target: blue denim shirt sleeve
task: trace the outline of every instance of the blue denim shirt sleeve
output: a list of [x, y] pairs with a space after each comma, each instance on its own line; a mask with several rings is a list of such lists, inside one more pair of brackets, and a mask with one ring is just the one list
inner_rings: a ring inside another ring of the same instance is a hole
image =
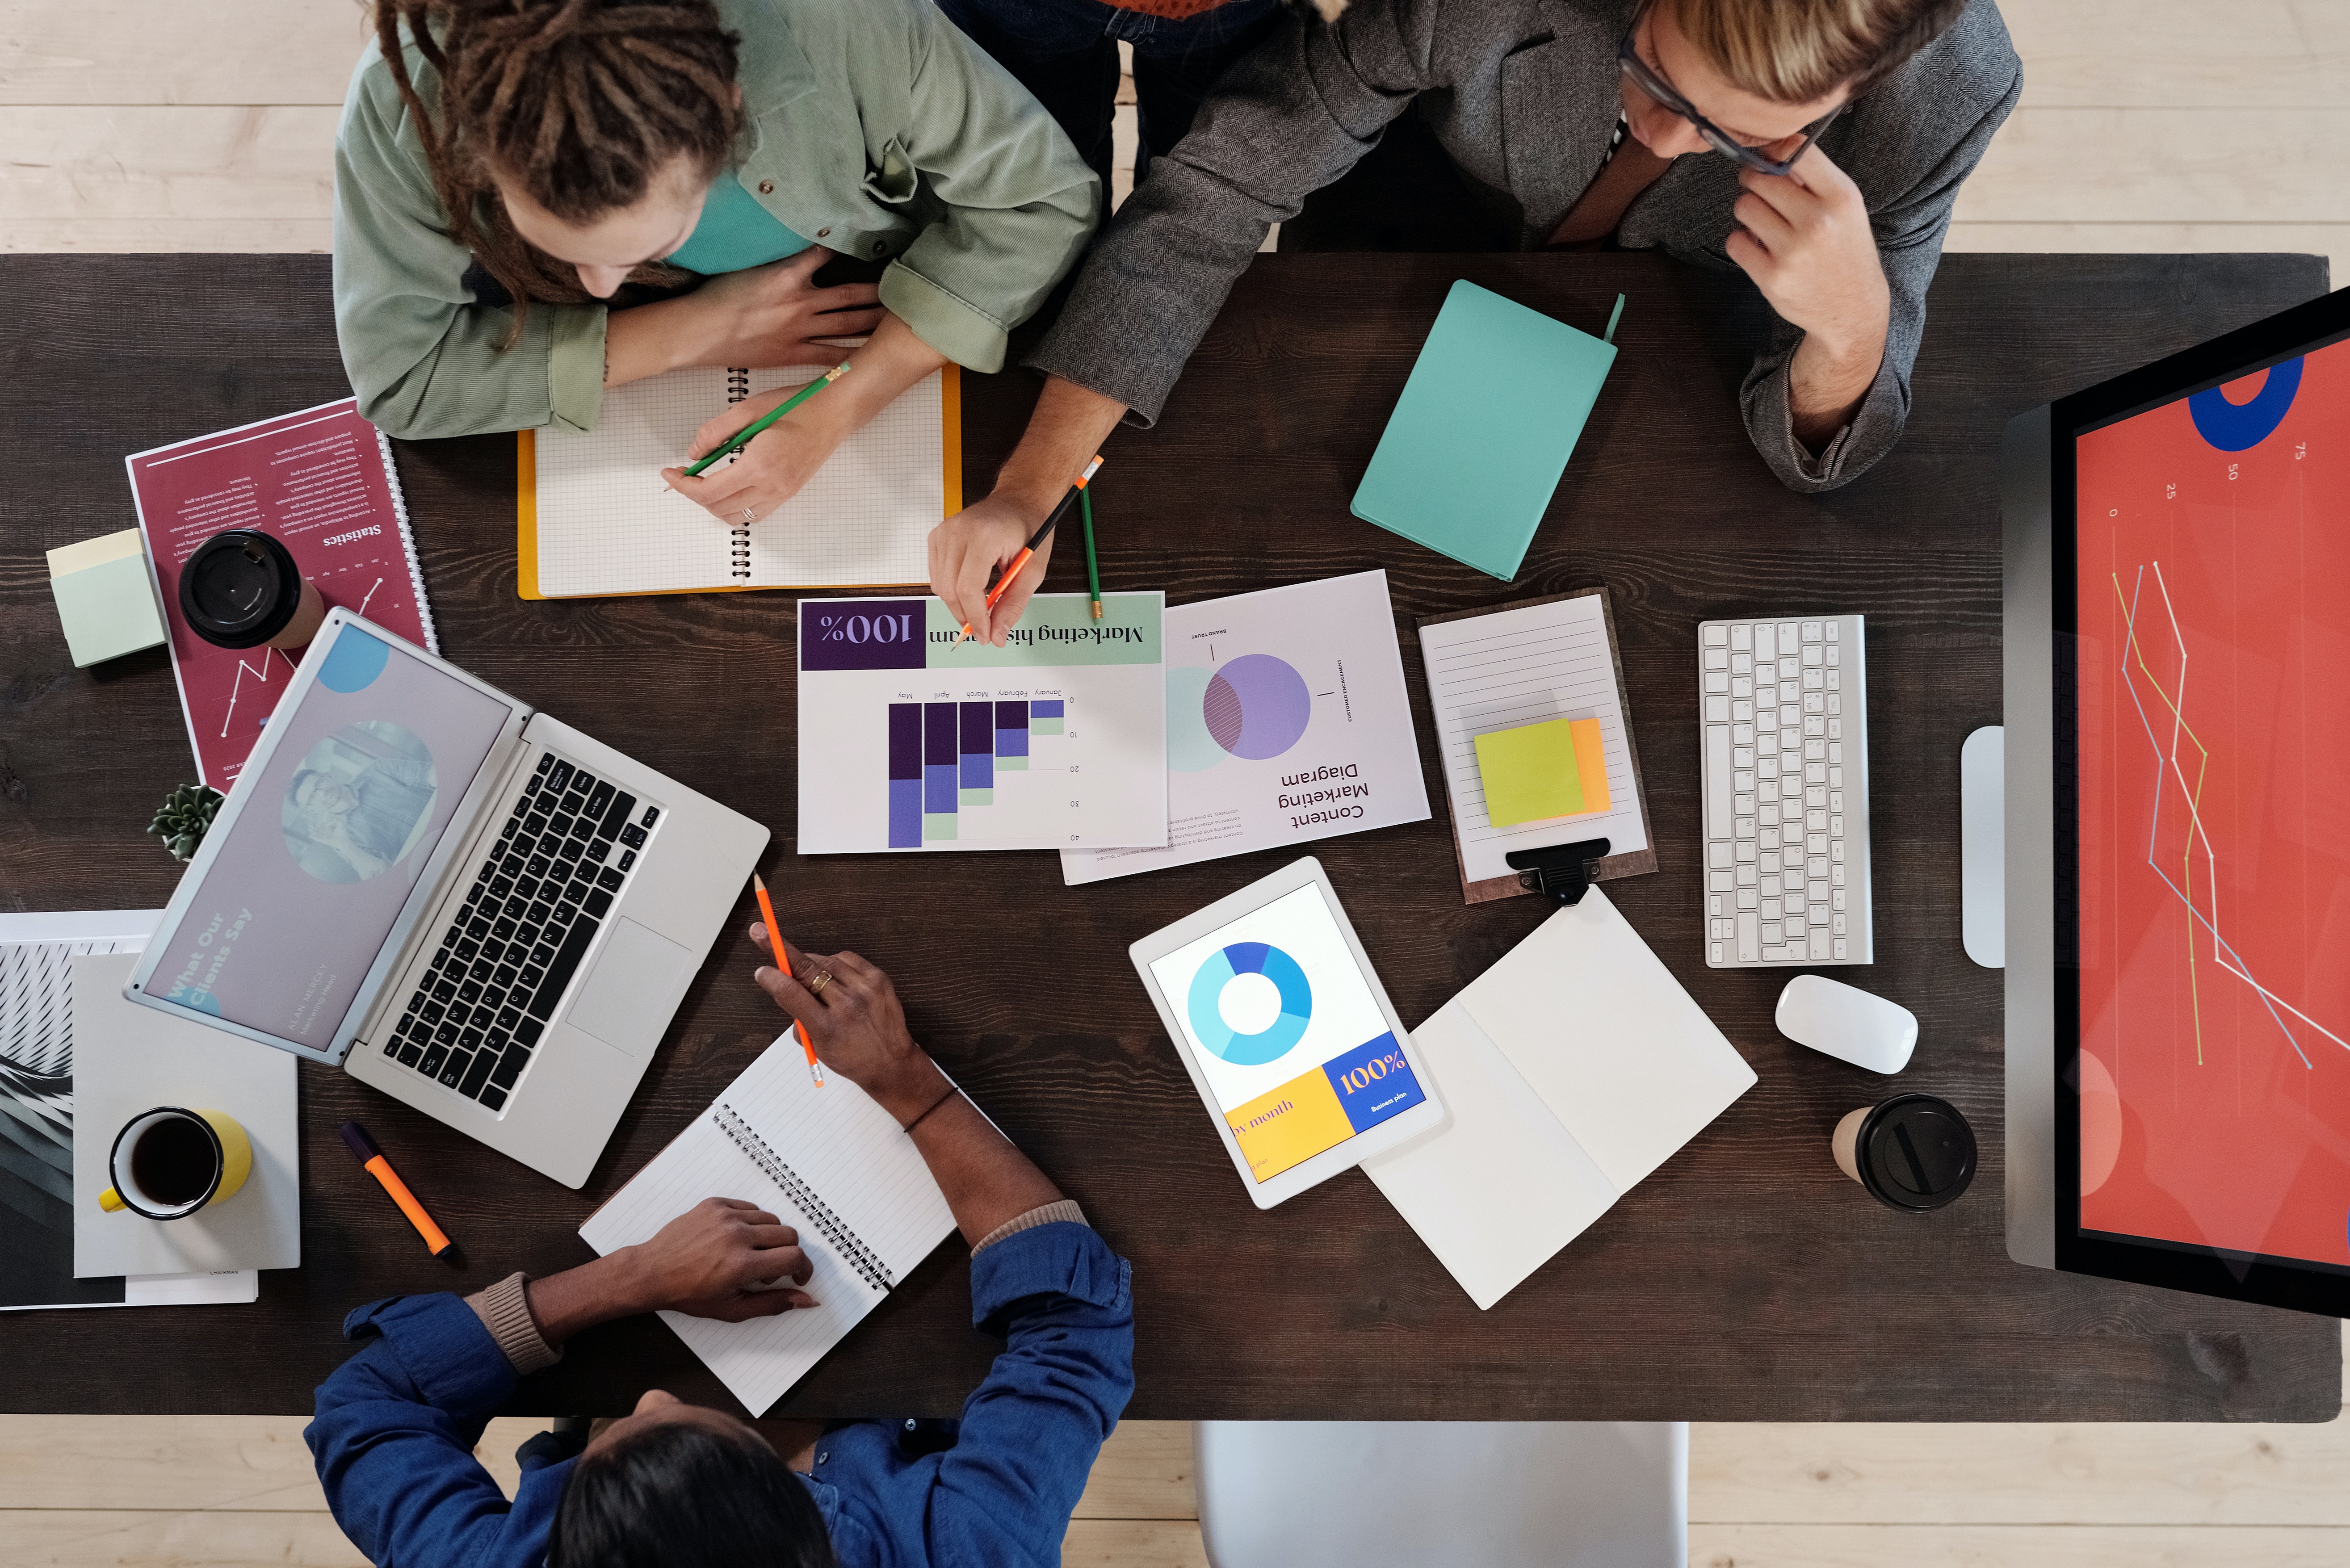
[[900, 1458], [890, 1429], [870, 1422], [827, 1435], [814, 1478], [842, 1568], [880, 1564], [948, 1564], [967, 1568], [1057, 1568], [1063, 1537], [1096, 1458], [1132, 1393], [1133, 1321], [1129, 1268], [1090, 1227], [1063, 1221], [1014, 1233], [973, 1256], [972, 1283], [974, 1324], [1008, 1339], [986, 1379], [966, 1402], [954, 1447], [911, 1461]]
[[377, 1564], [434, 1564], [448, 1568], [520, 1568], [538, 1564], [570, 1467], [569, 1461], [528, 1470], [512, 1504], [473, 1454], [489, 1418], [510, 1397], [518, 1379], [477, 1315], [454, 1294], [387, 1298], [354, 1311], [344, 1322], [345, 1335], [364, 1346], [317, 1389], [315, 1418], [305, 1431], [330, 1510], [350, 1540]]

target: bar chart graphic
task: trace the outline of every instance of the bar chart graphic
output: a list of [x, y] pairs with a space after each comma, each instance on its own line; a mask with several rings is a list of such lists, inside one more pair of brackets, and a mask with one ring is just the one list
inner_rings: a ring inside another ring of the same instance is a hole
[[[890, 703], [889, 710], [889, 847], [919, 849], [928, 842], [957, 840], [965, 817], [994, 805], [999, 776], [1030, 772], [1033, 738], [1050, 739], [1065, 736], [1066, 700]], [[1066, 762], [1054, 762], [1055, 771], [1066, 771]]]
[[1167, 763], [1161, 594], [1107, 594], [1097, 620], [1086, 595], [1037, 595], [1002, 648], [961, 636], [959, 620], [937, 599], [803, 600], [800, 607], [798, 844], [803, 854], [989, 851], [1164, 844], [1167, 835]]

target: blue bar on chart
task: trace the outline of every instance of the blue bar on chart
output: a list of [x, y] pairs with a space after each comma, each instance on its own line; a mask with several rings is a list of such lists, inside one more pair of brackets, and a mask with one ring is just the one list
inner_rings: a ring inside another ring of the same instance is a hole
[[1028, 702], [1022, 701], [1007, 701], [995, 703], [994, 767], [997, 772], [1025, 771], [1028, 765]]
[[892, 848], [919, 848], [922, 841], [922, 711], [920, 703], [891, 703], [889, 708], [889, 846]]
[[1058, 735], [1064, 732], [1064, 701], [1059, 700], [1048, 701], [1033, 701], [1029, 703], [1030, 732], [1035, 735]]
[[955, 839], [958, 836], [959, 744], [959, 706], [952, 702], [923, 704], [923, 838], [933, 841]]
[[961, 805], [964, 807], [992, 805], [993, 790], [993, 702], [972, 701], [961, 703], [960, 741], [960, 768]]

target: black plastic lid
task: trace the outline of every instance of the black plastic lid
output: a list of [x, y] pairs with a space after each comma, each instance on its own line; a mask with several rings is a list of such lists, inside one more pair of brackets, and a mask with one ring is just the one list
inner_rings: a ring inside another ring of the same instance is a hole
[[1893, 1208], [1916, 1212], [1930, 1211], [1952, 1202], [1967, 1190], [1975, 1174], [1978, 1151], [1974, 1134], [1962, 1114], [1944, 1100], [1922, 1094], [1904, 1094], [1881, 1102], [1863, 1122], [1856, 1142], [1856, 1159], [1865, 1186], [1876, 1197]]
[[181, 570], [177, 592], [182, 615], [197, 634], [216, 646], [244, 649], [260, 645], [279, 634], [292, 621], [301, 604], [303, 577], [289, 551], [273, 536], [258, 529], [235, 529], [216, 534], [201, 545]]

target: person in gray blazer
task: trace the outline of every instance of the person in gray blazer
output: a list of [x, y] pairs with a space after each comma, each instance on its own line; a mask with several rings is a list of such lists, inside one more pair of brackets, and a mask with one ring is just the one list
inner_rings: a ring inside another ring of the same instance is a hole
[[1775, 317], [1740, 393], [1746, 426], [1764, 462], [1790, 489], [1814, 493], [1851, 482], [1891, 449], [1904, 427], [1929, 286], [1959, 189], [2021, 94], [2022, 68], [1993, 0], [1356, 0], [1334, 23], [1301, 10], [1224, 77], [1182, 141], [1162, 159], [1097, 242], [1057, 321], [1026, 362], [1049, 377], [1029, 429], [988, 497], [940, 526], [931, 539], [931, 587], [976, 633], [1000, 643], [1045, 574], [1049, 539], [991, 615], [983, 593], [1120, 419], [1148, 427], [1271, 224], [1295, 218], [1311, 194], [1338, 181], [1412, 112], [1518, 248], [1658, 248], [1691, 264], [1743, 271]]

